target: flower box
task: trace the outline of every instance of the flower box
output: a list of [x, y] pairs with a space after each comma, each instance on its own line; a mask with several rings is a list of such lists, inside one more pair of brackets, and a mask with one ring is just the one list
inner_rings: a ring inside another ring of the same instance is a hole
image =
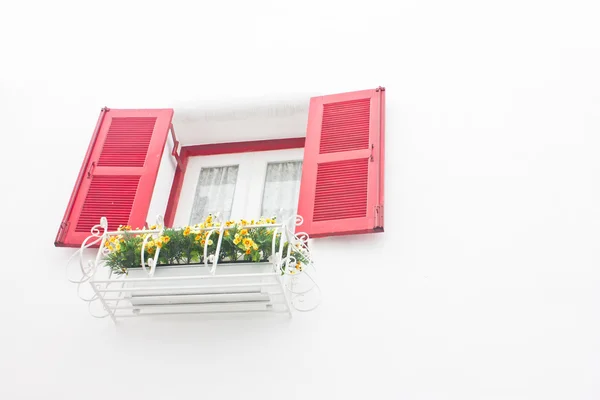
[[189, 310], [190, 306], [205, 311], [243, 311], [289, 310], [281, 277], [293, 262], [292, 272], [301, 271], [308, 259], [296, 241], [286, 240], [285, 225], [277, 224], [274, 219], [228, 221], [222, 224], [209, 215], [201, 224], [175, 229], [164, 228], [160, 223], [155, 226], [135, 230], [128, 226], [121, 226], [116, 233], [108, 235], [102, 246], [106, 265], [111, 268], [112, 274], [121, 276], [122, 300], [135, 312], [160, 312], [169, 307], [169, 312]]
[[[82, 250], [96, 244], [100, 244], [95, 261], [90, 260], [86, 268], [81, 251], [80, 268], [84, 275], [77, 283], [89, 282], [95, 294], [85, 300], [93, 304], [100, 304], [105, 313], [99, 317], [109, 316], [115, 321], [123, 317], [157, 314], [220, 313], [241, 312], [279, 312], [291, 314], [291, 307], [297, 308], [293, 299], [306, 293], [306, 288], [298, 290], [294, 283], [308, 266], [312, 266], [305, 236], [293, 232], [274, 220], [264, 219], [257, 221], [228, 221], [222, 224], [209, 216], [203, 223], [178, 229], [164, 228], [161, 216], [156, 226], [139, 229], [121, 226], [117, 231], [110, 231], [105, 217], [92, 230], [92, 235], [82, 244]], [[312, 277], [307, 275], [307, 282], [317, 288]]]
[[[119, 227], [118, 234], [111, 235], [103, 242], [106, 264], [116, 274], [126, 274], [136, 268], [141, 268], [145, 271], [150, 267], [150, 276], [159, 268], [184, 264], [189, 265], [213, 265], [212, 273], [217, 264], [232, 263], [264, 263], [275, 257], [295, 260], [294, 268], [300, 271], [308, 260], [298, 240], [292, 242], [284, 240], [284, 225], [278, 225], [274, 219], [228, 221], [222, 224], [209, 215], [203, 223], [178, 229], [165, 228], [159, 224], [148, 228], [133, 230], [129, 226]], [[288, 263], [279, 266], [286, 269]]]

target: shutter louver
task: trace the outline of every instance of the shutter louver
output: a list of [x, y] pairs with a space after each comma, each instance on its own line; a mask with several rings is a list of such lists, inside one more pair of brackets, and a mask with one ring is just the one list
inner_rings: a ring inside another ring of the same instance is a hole
[[321, 137], [320, 144], [320, 154], [353, 150], [367, 149], [369, 144], [369, 128], [370, 106], [370, 99], [360, 99], [352, 101], [332, 103], [323, 105], [323, 116]]
[[133, 176], [94, 176], [92, 180], [79, 217], [76, 228], [76, 232], [84, 232], [89, 233], [92, 227], [98, 224], [102, 216], [107, 217], [109, 224], [109, 230], [115, 230], [121, 225], [128, 225], [133, 205], [139, 182], [139, 177]]
[[98, 162], [98, 166], [118, 166], [143, 167], [152, 136], [156, 121], [156, 117], [133, 117], [131, 118], [113, 118]]
[[318, 164], [317, 175], [317, 181], [315, 199], [313, 220], [314, 222], [340, 219], [366, 217], [367, 209], [368, 181], [368, 159], [350, 160]]
[[318, 237], [379, 231], [383, 230], [382, 208], [383, 204], [383, 174], [384, 88], [379, 88], [374, 90], [370, 90], [318, 97], [311, 99], [298, 212], [304, 219], [304, 225], [300, 228], [312, 237]]
[[145, 223], [161, 159], [171, 124], [173, 109], [139, 110], [114, 110], [104, 109], [81, 170], [75, 190], [55, 242], [56, 246], [79, 246], [90, 233], [91, 228], [99, 223], [101, 217], [106, 217], [109, 224], [109, 230], [115, 230], [121, 225], [130, 225], [134, 227], [142, 227]]

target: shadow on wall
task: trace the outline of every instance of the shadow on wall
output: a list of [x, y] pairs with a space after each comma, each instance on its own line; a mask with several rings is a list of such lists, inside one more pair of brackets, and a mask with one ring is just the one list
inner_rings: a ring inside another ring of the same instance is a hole
[[174, 107], [175, 111], [173, 123], [177, 136], [184, 146], [189, 145], [246, 140], [259, 140], [290, 137], [302, 137], [306, 136], [306, 130], [310, 98], [318, 94], [306, 94], [285, 97], [250, 99], [230, 99], [226, 101], [216, 101], [212, 103], [184, 104]]
[[[318, 262], [320, 255], [326, 255], [330, 257], [333, 255], [349, 260], [359, 259], [364, 256], [367, 257], [364, 253], [365, 248], [369, 248], [369, 254], [377, 253], [382, 254], [386, 251], [386, 245], [395, 242], [389, 238], [390, 232], [378, 232], [376, 233], [370, 233], [327, 237], [315, 239], [311, 239], [310, 244], [311, 249], [313, 249], [315, 258]], [[297, 230], [302, 230], [300, 226]]]

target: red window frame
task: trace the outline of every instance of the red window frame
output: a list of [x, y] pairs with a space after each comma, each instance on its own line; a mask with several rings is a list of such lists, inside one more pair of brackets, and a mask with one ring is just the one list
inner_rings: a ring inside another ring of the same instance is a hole
[[305, 137], [295, 137], [297, 138], [236, 142], [186, 146], [182, 147], [180, 155], [181, 163], [181, 168], [177, 168], [171, 190], [165, 215], [165, 226], [172, 226], [173, 224], [180, 196], [184, 178], [188, 163], [189, 157], [252, 152], [282, 150], [300, 148], [304, 148], [305, 142]]

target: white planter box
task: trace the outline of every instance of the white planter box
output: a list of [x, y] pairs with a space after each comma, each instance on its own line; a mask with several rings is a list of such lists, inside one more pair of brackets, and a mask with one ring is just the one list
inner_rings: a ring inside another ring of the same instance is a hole
[[[159, 266], [154, 270], [152, 276], [147, 275], [151, 269], [131, 268], [126, 275], [115, 274], [108, 268], [110, 248], [104, 244], [113, 237], [120, 237], [128, 232], [135, 235], [145, 235], [141, 251], [145, 252], [144, 248], [149, 238], [163, 235], [163, 220], [160, 215], [157, 219], [158, 228], [132, 231], [108, 231], [108, 222], [104, 216], [80, 250], [79, 267], [83, 275], [80, 280], [71, 280], [79, 285], [88, 282], [94, 293], [86, 298], [91, 314], [98, 318], [110, 317], [114, 322], [123, 317], [158, 314], [252, 312], [279, 312], [291, 315], [291, 307], [305, 312], [315, 308], [297, 307], [297, 303], [305, 302], [305, 294], [314, 289], [320, 294], [314, 279], [298, 267], [299, 272], [306, 277], [307, 289], [297, 286], [298, 275], [290, 276], [295, 270], [283, 276], [280, 268], [296, 261], [286, 257], [301, 253], [298, 260], [306, 267], [313, 266], [306, 243], [308, 238], [304, 233], [299, 238], [286, 228], [286, 224], [243, 225], [248, 229], [265, 228], [279, 230], [281, 235], [278, 249], [273, 249], [270, 258], [273, 262], [255, 262], [218, 263], [212, 271], [213, 265], [196, 264]], [[84, 260], [83, 253], [90, 246], [95, 244], [99, 246], [95, 259]], [[229, 230], [234, 227], [198, 228], [201, 232]], [[295, 247], [294, 254], [283, 255], [285, 243]], [[220, 242], [225, 235], [218, 235], [216, 249], [220, 249]], [[152, 259], [159, 259], [160, 254], [157, 250]], [[297, 216], [296, 225], [301, 224], [302, 218]], [[146, 266], [152, 261], [146, 260]]]
[[130, 269], [122, 284], [125, 302], [130, 303], [134, 313], [143, 313], [186, 312], [284, 311], [288, 309], [280, 274], [275, 273], [273, 263], [266, 262], [262, 263], [226, 263], [218, 264], [214, 275], [210, 274], [210, 269], [201, 264], [164, 266], [157, 268], [152, 278], [140, 268]]

